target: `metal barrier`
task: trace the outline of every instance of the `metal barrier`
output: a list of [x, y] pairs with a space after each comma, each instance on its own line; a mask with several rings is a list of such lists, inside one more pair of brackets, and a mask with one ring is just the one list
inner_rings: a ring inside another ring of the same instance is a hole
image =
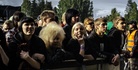
[[100, 58], [96, 60], [90, 60], [84, 59], [84, 60], [83, 64], [78, 63], [76, 60], [66, 60], [63, 62], [62, 63], [53, 65], [49, 67], [46, 67], [48, 68], [43, 70], [103, 70], [102, 67], [103, 64], [107, 62], [103, 61], [105, 60]]

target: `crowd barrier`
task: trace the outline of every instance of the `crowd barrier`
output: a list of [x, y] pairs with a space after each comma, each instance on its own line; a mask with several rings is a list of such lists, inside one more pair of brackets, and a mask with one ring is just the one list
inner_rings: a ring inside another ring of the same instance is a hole
[[87, 60], [85, 59], [83, 64], [81, 64], [74, 60], [67, 60], [59, 64], [56, 64], [51, 66], [46, 69], [43, 70], [104, 70], [102, 66], [107, 62], [103, 61], [105, 60], [100, 58], [96, 60]]

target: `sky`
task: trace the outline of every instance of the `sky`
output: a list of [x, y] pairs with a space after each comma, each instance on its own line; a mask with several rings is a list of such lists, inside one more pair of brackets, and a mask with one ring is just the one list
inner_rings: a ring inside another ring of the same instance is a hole
[[[94, 9], [93, 8], [94, 14], [94, 18], [102, 17], [110, 14], [111, 10], [111, 9], [116, 8], [118, 12], [120, 12], [121, 15], [124, 16], [127, 3], [128, 0], [90, 0], [93, 1], [93, 5]], [[24, 0], [0, 0], [0, 4], [3, 5], [9, 5], [16, 6], [20, 6], [23, 1]], [[54, 7], [58, 5], [59, 0], [48, 0], [46, 1], [51, 1], [53, 6]], [[131, 1], [135, 1], [137, 4], [138, 6], [138, 0], [133, 0]]]

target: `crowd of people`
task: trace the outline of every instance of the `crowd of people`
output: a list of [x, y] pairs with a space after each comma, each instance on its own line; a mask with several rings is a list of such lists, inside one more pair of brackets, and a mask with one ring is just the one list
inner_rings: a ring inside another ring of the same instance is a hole
[[79, 64], [83, 64], [84, 59], [91, 60], [96, 60], [99, 58], [103, 58], [106, 63], [105, 70], [138, 70], [138, 58], [137, 60], [138, 54], [138, 36], [137, 23], [135, 20], [129, 21], [131, 22], [126, 22], [125, 18], [120, 16], [116, 17], [112, 22], [113, 22], [113, 27], [109, 30], [107, 32], [107, 20], [103, 18], [96, 18], [94, 21], [94, 18], [89, 16], [84, 19], [84, 21], [80, 21], [80, 15], [81, 15], [78, 10], [74, 9], [68, 9], [62, 16], [61, 23], [56, 15], [56, 13], [52, 10], [45, 10], [41, 13], [40, 14], [37, 20], [34, 19], [19, 11], [17, 11], [12, 15], [10, 19], [5, 21], [2, 26], [0, 30], [0, 69], [3, 70], [42, 70], [46, 69], [50, 66], [57, 64], [59, 64], [66, 60], [68, 60], [75, 59]]

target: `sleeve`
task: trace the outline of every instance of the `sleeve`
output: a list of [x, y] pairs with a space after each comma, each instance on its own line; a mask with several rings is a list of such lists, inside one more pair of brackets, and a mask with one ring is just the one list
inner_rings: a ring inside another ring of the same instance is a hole
[[17, 48], [17, 44], [13, 42], [11, 42], [8, 47], [9, 51], [9, 64], [8, 65], [9, 69], [13, 70], [17, 68], [18, 68], [18, 63], [17, 54], [17, 50], [16, 46]]
[[138, 31], [137, 31], [134, 38], [134, 47], [132, 48], [132, 52], [134, 52], [137, 48], [138, 50]]
[[84, 57], [79, 54], [80, 48], [80, 46], [77, 40], [71, 39], [70, 40], [67, 45], [67, 48], [65, 50], [69, 52], [73, 55], [74, 59], [75, 59], [80, 63], [82, 63], [84, 58]]
[[7, 55], [8, 49], [6, 42], [6, 39], [4, 34], [2, 30], [0, 28], [0, 44], [6, 53]]

